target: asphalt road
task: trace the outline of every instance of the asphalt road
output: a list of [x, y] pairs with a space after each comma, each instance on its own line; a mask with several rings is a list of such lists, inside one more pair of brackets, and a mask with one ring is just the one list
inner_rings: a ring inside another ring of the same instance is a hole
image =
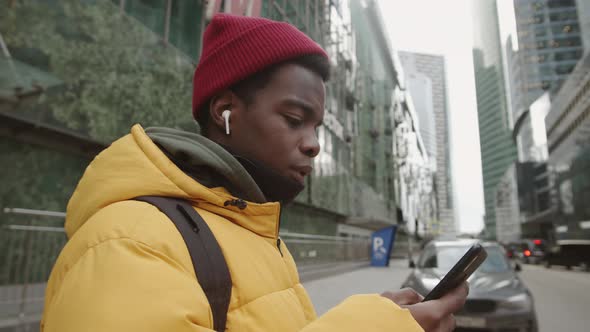
[[317, 314], [321, 315], [342, 301], [349, 296], [357, 294], [380, 293], [389, 290], [394, 290], [399, 289], [401, 284], [409, 274], [410, 270], [407, 266], [407, 260], [392, 260], [389, 267], [383, 268], [369, 267], [321, 279], [305, 282], [304, 285], [309, 294], [316, 309]]
[[590, 331], [590, 273], [579, 271], [569, 271], [555, 267], [549, 269], [535, 265], [525, 265], [521, 273], [521, 277], [533, 294], [539, 324], [540, 332], [581, 332]]
[[[539, 332], [585, 332], [590, 331], [590, 272], [570, 271], [557, 267], [547, 269], [541, 266], [525, 265], [520, 275], [533, 294], [540, 328]], [[362, 293], [380, 293], [386, 290], [393, 290], [398, 289], [409, 273], [406, 260], [394, 260], [389, 268], [366, 268], [304, 283], [319, 316], [351, 295]]]

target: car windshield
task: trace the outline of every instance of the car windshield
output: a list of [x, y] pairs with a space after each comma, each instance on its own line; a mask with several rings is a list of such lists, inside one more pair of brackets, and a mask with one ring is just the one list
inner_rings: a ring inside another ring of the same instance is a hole
[[[426, 250], [422, 258], [421, 265], [422, 268], [439, 268], [447, 271], [451, 269], [467, 251], [470, 247], [460, 246], [444, 246], [446, 247], [431, 248], [430, 250]], [[509, 271], [510, 267], [504, 256], [504, 253], [497, 247], [485, 247], [486, 251], [488, 255], [486, 259], [477, 271], [488, 273], [499, 273]]]

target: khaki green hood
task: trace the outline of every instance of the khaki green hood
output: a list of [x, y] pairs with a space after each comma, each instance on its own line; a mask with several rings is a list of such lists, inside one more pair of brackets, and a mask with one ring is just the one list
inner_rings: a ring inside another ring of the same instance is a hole
[[150, 127], [145, 130], [146, 134], [158, 145], [162, 148], [177, 165], [202, 184], [208, 187], [217, 187], [220, 180], [235, 192], [234, 194], [248, 201], [259, 203], [264, 203], [266, 200], [260, 188], [246, 170], [228, 151], [218, 144], [201, 135], [180, 130], [160, 127]]

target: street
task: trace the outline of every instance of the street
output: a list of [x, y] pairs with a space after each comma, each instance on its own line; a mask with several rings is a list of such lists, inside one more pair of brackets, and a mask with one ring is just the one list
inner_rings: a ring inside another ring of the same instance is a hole
[[540, 328], [540, 332], [566, 331], [579, 332], [590, 330], [589, 326], [590, 320], [590, 273], [579, 271], [569, 271], [556, 267], [549, 269], [536, 265], [526, 265], [521, 273], [522, 278], [533, 294], [535, 301], [537, 316]]
[[[525, 265], [520, 275], [533, 294], [540, 328], [539, 332], [579, 332], [588, 331], [590, 300], [590, 273], [579, 271], [569, 271], [557, 267], [547, 269], [542, 266]], [[388, 290], [398, 289], [410, 271], [405, 260], [393, 260], [389, 268], [367, 268], [326, 278], [303, 283], [310, 294], [319, 316], [324, 313], [350, 295], [361, 293], [378, 293]]]
[[406, 260], [392, 260], [389, 267], [385, 268], [370, 267], [330, 277], [307, 282], [303, 282], [316, 308], [317, 314], [321, 315], [340, 302], [349, 296], [362, 293], [381, 293], [387, 290], [398, 290], [410, 271]]

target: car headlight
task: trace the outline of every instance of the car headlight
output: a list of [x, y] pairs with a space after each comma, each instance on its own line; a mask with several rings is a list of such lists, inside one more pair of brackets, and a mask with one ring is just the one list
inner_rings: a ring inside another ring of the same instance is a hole
[[532, 308], [532, 300], [529, 295], [525, 293], [521, 293], [513, 296], [508, 297], [508, 298], [500, 303], [500, 307], [505, 309], [516, 310], [530, 311]]

